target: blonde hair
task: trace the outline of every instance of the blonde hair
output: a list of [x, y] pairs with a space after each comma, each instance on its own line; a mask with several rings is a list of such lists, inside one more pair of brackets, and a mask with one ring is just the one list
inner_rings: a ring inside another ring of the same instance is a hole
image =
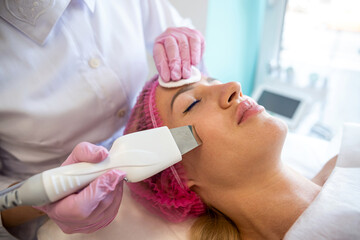
[[239, 231], [233, 221], [215, 208], [209, 207], [207, 213], [201, 216], [195, 221], [190, 230], [190, 240], [217, 240], [221, 239], [226, 240], [237, 240], [241, 239]]

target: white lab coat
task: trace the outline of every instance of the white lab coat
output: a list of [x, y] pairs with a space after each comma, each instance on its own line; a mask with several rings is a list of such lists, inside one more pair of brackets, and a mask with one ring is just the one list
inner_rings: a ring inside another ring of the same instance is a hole
[[[191, 26], [191, 21], [182, 19], [175, 9], [165, 0], [108, 0], [104, 1], [88, 0], [36, 1], [14, 1], [2, 0], [0, 4], [0, 156], [0, 175], [14, 176], [24, 178], [35, 173], [58, 165], [64, 161], [75, 145], [82, 141], [97, 143], [121, 134], [121, 129], [126, 123], [136, 96], [143, 86], [148, 74], [147, 49], [151, 52], [154, 39], [168, 27], [175, 26]], [[0, 176], [0, 183], [7, 184], [5, 177]]]
[[[78, 142], [85, 141], [96, 143], [108, 139], [125, 124], [135, 98], [147, 79], [147, 67], [146, 50], [151, 50], [155, 38], [169, 26], [190, 25], [189, 21], [183, 20], [166, 0], [117, 0], [109, 1], [73, 0], [63, 12], [50, 13], [56, 5], [66, 1], [55, 1], [55, 6], [49, 9], [44, 7], [45, 12], [37, 18], [35, 28], [31, 23], [25, 24], [21, 13], [16, 11], [16, 3], [21, 5], [22, 1], [0, 1], [0, 35], [1, 39], [0, 50], [0, 148], [19, 161], [33, 163], [59, 159], [63, 160]], [[28, 32], [27, 27], [35, 31], [32, 39], [24, 34]], [[40, 44], [39, 36], [43, 36], [42, 32], [49, 33]], [[53, 18], [59, 19], [52, 26], [50, 23]], [[41, 24], [49, 20], [49, 24]]]

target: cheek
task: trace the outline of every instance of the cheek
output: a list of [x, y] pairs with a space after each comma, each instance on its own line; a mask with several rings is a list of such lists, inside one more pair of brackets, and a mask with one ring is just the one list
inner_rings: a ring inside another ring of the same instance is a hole
[[230, 130], [231, 132], [231, 123], [228, 116], [224, 114], [220, 114], [217, 112], [203, 111], [198, 114], [192, 119], [192, 123], [194, 126], [199, 137], [203, 142], [204, 146], [211, 145], [216, 145], [218, 148], [219, 142], [223, 141], [227, 139], [230, 140], [229, 136], [225, 137]]
[[252, 128], [248, 130], [248, 135], [252, 134], [253, 138], [251, 140], [253, 148], [252, 153], [257, 154], [259, 158], [279, 158], [281, 154], [282, 147], [287, 133], [287, 127], [285, 123], [281, 120], [270, 115], [266, 113], [262, 116], [254, 123]]
[[209, 186], [224, 186], [229, 185], [229, 181], [235, 181], [237, 173], [234, 169], [234, 166], [238, 160], [239, 157], [236, 152], [231, 150], [236, 148], [239, 145], [234, 141], [218, 126], [213, 126], [213, 125], [204, 123], [203, 125], [198, 124], [197, 131], [203, 142], [201, 146], [191, 152], [187, 158], [188, 163], [186, 168], [189, 176], [196, 179], [204, 185]]
[[230, 176], [234, 173], [231, 170], [233, 165], [225, 156], [221, 156], [221, 154], [216, 156], [213, 154], [211, 149], [207, 148], [207, 146], [202, 146], [197, 149], [183, 156], [182, 163], [185, 169], [186, 175], [188, 179], [194, 181], [196, 185], [208, 188], [209, 187], [224, 186], [231, 185], [227, 182], [230, 180], [232, 181], [236, 179]]
[[194, 150], [183, 156], [183, 164], [185, 168], [188, 179], [194, 179], [208, 186], [214, 186], [229, 187], [247, 180], [257, 173], [261, 173], [266, 168], [271, 167], [274, 163], [273, 159], [279, 159], [282, 147], [287, 131], [286, 125], [281, 121], [267, 114], [253, 120], [243, 127], [234, 125], [230, 118], [224, 114], [219, 114], [207, 112], [191, 115], [191, 118], [170, 121], [169, 127], [175, 127], [189, 124], [194, 125], [197, 133], [203, 142], [201, 146]]
[[[272, 117], [270, 115], [266, 115], [255, 120], [243, 128], [231, 127], [232, 125], [219, 121], [211, 121], [197, 122], [196, 127], [198, 133], [203, 142], [202, 146], [192, 152], [191, 157], [193, 161], [189, 170], [192, 174], [208, 184], [214, 185], [231, 186], [245, 181], [255, 175], [260, 174], [266, 168], [272, 167], [280, 158], [281, 152], [287, 129], [286, 125], [280, 120]], [[192, 168], [197, 170], [190, 170]]]
[[226, 159], [230, 159], [236, 157], [235, 152], [229, 150], [235, 149], [239, 144], [238, 138], [234, 132], [233, 125], [229, 120], [229, 117], [225, 114], [220, 114], [217, 112], [212, 112], [208, 111], [199, 113], [192, 121], [198, 135], [202, 142], [201, 146], [197, 152], [197, 156], [201, 161], [198, 163], [202, 163], [202, 168], [207, 169], [210, 171], [215, 167], [226, 167]]

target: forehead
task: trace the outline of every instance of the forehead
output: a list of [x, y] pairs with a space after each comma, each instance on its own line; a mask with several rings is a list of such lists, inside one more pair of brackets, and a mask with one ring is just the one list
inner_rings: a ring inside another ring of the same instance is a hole
[[171, 102], [171, 99], [180, 89], [185, 88], [191, 86], [195, 88], [199, 85], [206, 84], [206, 85], [209, 84], [209, 79], [214, 80], [216, 80], [206, 76], [202, 76], [201, 80], [198, 82], [183, 86], [174, 88], [167, 88], [161, 87], [159, 84], [157, 87], [156, 94], [158, 97], [159, 95], [162, 101], [162, 99], [166, 100], [170, 100]]

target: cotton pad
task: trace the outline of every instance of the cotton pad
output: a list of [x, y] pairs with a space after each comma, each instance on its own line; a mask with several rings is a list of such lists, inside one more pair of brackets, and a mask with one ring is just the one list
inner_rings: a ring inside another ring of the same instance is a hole
[[165, 82], [159, 77], [158, 81], [161, 86], [167, 88], [173, 88], [178, 87], [196, 82], [200, 81], [201, 79], [201, 73], [196, 67], [192, 66], [191, 69], [191, 74], [190, 78], [178, 80], [179, 81], [173, 81]]

